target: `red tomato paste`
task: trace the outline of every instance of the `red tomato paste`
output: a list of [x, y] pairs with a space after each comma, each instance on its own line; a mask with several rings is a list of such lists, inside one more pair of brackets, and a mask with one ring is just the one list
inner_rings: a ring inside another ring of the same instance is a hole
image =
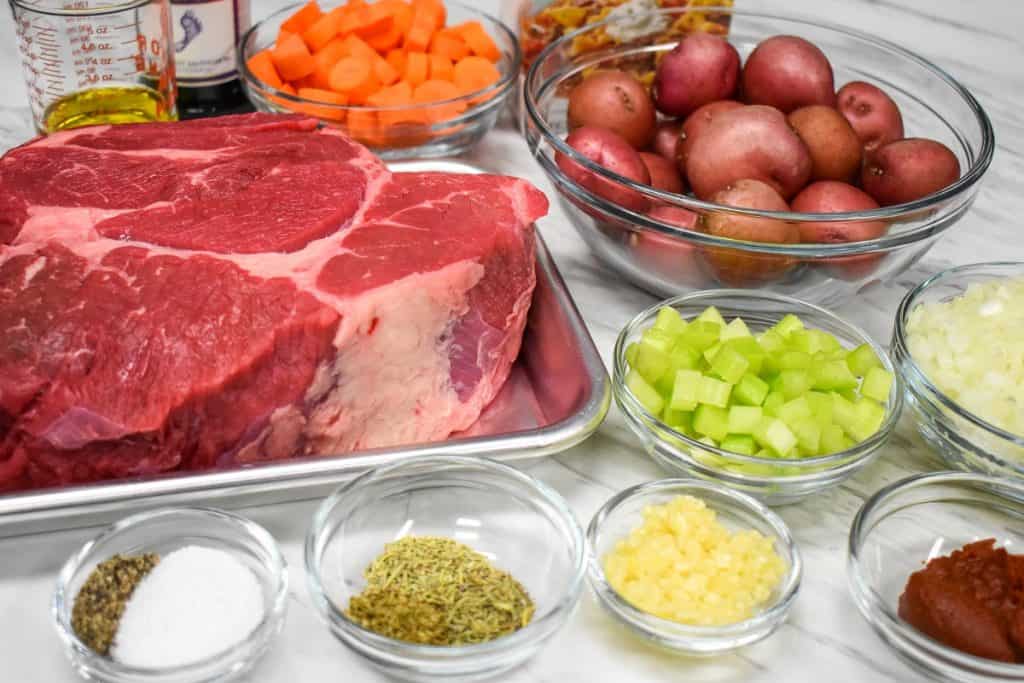
[[898, 615], [917, 629], [948, 646], [973, 655], [998, 661], [1024, 663], [1024, 555], [1009, 554], [1004, 548], [995, 548], [993, 538], [966, 545], [949, 556], [931, 559], [925, 568], [912, 574], [899, 601]]

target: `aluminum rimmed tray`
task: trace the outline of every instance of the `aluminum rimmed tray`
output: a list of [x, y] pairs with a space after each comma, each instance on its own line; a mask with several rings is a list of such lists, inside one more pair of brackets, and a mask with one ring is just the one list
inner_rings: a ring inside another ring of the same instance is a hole
[[[373, 450], [338, 456], [324, 455], [231, 469], [177, 473], [134, 480], [121, 480], [77, 486], [0, 494], [0, 537], [100, 523], [137, 509], [212, 501], [225, 508], [321, 496], [330, 488], [368, 469], [426, 455], [476, 455], [508, 460], [549, 455], [569, 448], [588, 438], [602, 422], [610, 404], [610, 384], [603, 362], [539, 233], [536, 240], [537, 283], [520, 353], [502, 391], [472, 428], [443, 442]], [[437, 171], [479, 173], [480, 169], [460, 161], [436, 160], [391, 165], [395, 171]]]

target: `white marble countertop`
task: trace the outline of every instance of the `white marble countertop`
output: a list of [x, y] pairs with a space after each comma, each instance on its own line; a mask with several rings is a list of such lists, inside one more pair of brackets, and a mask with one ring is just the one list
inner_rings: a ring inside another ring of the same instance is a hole
[[[514, 683], [572, 681], [594, 683], [694, 681], [698, 682], [921, 681], [871, 631], [848, 596], [845, 571], [847, 531], [851, 519], [866, 497], [886, 483], [915, 472], [939, 468], [906, 418], [881, 459], [840, 488], [780, 511], [796, 535], [805, 561], [805, 581], [788, 623], [770, 639], [732, 655], [708, 660], [681, 659], [655, 650], [621, 630], [586, 593], [574, 618], [536, 659], [503, 679]], [[1023, 3], [1013, 0], [967, 3], [953, 0], [735, 0], [738, 6], [798, 13], [858, 28], [904, 44], [948, 70], [974, 93], [994, 121], [998, 146], [995, 159], [973, 210], [923, 260], [889, 286], [877, 286], [838, 311], [883, 341], [889, 339], [894, 311], [905, 290], [928, 275], [953, 264], [1024, 257], [1018, 222], [1024, 214], [1024, 74]], [[58, 567], [94, 530], [78, 530], [0, 540], [0, 679], [14, 683], [71, 681], [75, 679], [50, 621], [49, 603]], [[244, 513], [266, 526], [281, 542], [291, 568], [292, 590], [287, 626], [272, 652], [252, 674], [252, 681], [383, 681], [328, 634], [308, 604], [302, 567], [302, 542], [315, 500], [247, 509]], [[614, 408], [595, 437], [567, 452], [524, 467], [559, 490], [569, 500], [583, 524], [610, 495], [629, 485], [665, 476], [646, 456]], [[556, 205], [539, 225], [606, 361], [620, 326], [655, 298], [619, 281], [595, 262]], [[28, 139], [32, 133], [9, 12], [0, 15], [0, 151]], [[483, 165], [527, 178], [550, 190], [517, 134], [509, 130], [494, 132], [471, 156]], [[258, 19], [285, 2], [281, 0], [256, 0], [252, 13]], [[496, 9], [503, 0], [478, 0], [475, 4]]]

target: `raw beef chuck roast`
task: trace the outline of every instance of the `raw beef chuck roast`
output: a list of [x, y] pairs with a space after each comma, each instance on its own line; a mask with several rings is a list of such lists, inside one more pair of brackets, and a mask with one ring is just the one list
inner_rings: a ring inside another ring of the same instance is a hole
[[519, 348], [535, 280], [532, 223], [548, 209], [544, 195], [523, 180], [502, 177], [424, 173], [392, 174], [365, 148], [304, 118], [253, 114], [184, 123], [90, 128], [51, 135], [10, 151], [0, 162], [0, 490], [64, 484], [312, 454], [327, 454], [441, 439], [470, 426], [504, 383]]

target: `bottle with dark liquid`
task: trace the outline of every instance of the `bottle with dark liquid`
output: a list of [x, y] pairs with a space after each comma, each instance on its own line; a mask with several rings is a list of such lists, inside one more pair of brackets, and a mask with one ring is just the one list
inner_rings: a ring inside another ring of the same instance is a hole
[[184, 119], [252, 111], [241, 84], [237, 68], [236, 47], [242, 34], [250, 27], [249, 0], [172, 0], [171, 4], [179, 116]]

